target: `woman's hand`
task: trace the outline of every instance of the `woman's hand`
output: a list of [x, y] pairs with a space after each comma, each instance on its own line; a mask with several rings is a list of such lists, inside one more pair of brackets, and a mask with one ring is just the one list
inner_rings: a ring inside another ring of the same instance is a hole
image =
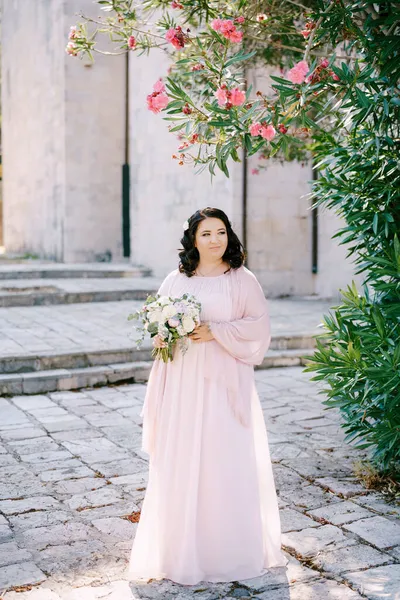
[[200, 343], [210, 341], [214, 339], [213, 335], [208, 324], [201, 324], [194, 329], [192, 333], [188, 334], [188, 337], [195, 343]]
[[167, 344], [158, 334], [153, 338], [153, 346], [156, 348], [164, 348], [168, 345]]

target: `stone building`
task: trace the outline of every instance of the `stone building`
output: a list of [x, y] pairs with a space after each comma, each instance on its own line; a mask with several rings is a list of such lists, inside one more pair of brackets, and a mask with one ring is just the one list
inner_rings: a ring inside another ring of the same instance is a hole
[[[107, 260], [120, 261], [124, 259], [151, 269], [158, 277], [175, 267], [183, 222], [199, 207], [217, 205], [228, 213], [239, 235], [243, 237], [244, 209], [247, 213], [246, 232], [249, 267], [255, 272], [270, 295], [333, 295], [352, 278], [352, 265], [345, 260], [345, 252], [331, 237], [338, 227], [338, 217], [326, 211], [317, 215], [310, 210], [309, 190], [312, 174], [310, 166], [272, 164], [257, 176], [251, 175], [253, 160], [248, 161], [245, 181], [243, 164], [233, 164], [229, 180], [219, 173], [211, 183], [208, 172], [196, 176], [190, 166], [179, 167], [170, 157], [176, 149], [176, 142], [160, 116], [147, 111], [145, 99], [155, 81], [166, 73], [167, 65], [161, 53], [153, 53], [150, 57], [126, 56], [97, 56], [94, 64], [66, 55], [65, 46], [69, 27], [78, 21], [77, 12], [97, 17], [98, 9], [90, 0], [7, 0], [3, 5], [2, 25], [3, 201], [4, 244], [9, 253], [32, 253], [44, 258], [67, 262]], [[130, 192], [123, 194], [123, 174], [130, 171]], [[266, 74], [250, 73], [249, 78], [262, 85]]]

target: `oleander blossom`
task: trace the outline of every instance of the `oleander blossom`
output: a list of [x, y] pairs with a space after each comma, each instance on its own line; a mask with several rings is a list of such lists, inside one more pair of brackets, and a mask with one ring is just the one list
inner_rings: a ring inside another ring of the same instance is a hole
[[136, 39], [132, 34], [128, 39], [128, 48], [130, 49], [134, 49], [136, 46]]
[[225, 38], [234, 43], [241, 43], [243, 36], [243, 32], [238, 31], [233, 21], [229, 19], [214, 19], [211, 23], [211, 27], [216, 31], [222, 34]]
[[216, 98], [220, 107], [224, 107], [228, 109], [234, 106], [241, 106], [245, 102], [246, 98], [246, 93], [238, 88], [234, 88], [230, 91], [227, 87], [225, 83], [221, 87], [216, 90], [215, 95]]
[[74, 42], [69, 42], [66, 47], [65, 49], [66, 53], [70, 55], [71, 56], [77, 56], [78, 52], [78, 48]]
[[165, 36], [166, 40], [172, 44], [175, 48], [179, 50], [183, 49], [187, 40], [187, 36], [183, 32], [181, 27], [177, 26], [176, 28], [170, 28], [167, 32]]
[[299, 84], [303, 83], [305, 81], [307, 73], [308, 73], [309, 69], [308, 63], [303, 60], [296, 64], [293, 68], [288, 71], [287, 75], [287, 79], [289, 79], [292, 83]]
[[162, 80], [160, 79], [153, 85], [153, 92], [147, 96], [147, 103], [148, 109], [154, 113], [158, 113], [162, 110], [167, 106], [169, 102], [169, 98], [165, 90], [165, 86]]
[[136, 344], [139, 349], [147, 333], [152, 337], [158, 336], [164, 344], [164, 348], [153, 348], [152, 356], [165, 362], [172, 361], [174, 347], [178, 346], [183, 354], [187, 350], [189, 342], [188, 334], [192, 332], [200, 323], [201, 304], [191, 294], [185, 294], [181, 297], [175, 298], [160, 295], [149, 296], [142, 308], [129, 316], [128, 320], [135, 320], [134, 331]]
[[260, 122], [256, 122], [251, 125], [249, 129], [249, 133], [253, 136], [261, 136], [268, 141], [270, 141], [276, 136], [276, 131], [274, 127], [270, 124], [268, 125], [264, 123], [262, 125]]

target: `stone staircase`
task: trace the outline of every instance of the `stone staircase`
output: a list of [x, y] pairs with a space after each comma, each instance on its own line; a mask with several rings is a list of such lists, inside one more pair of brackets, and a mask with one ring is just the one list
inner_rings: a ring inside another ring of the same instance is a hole
[[[57, 318], [54, 312], [50, 315], [44, 311], [53, 311], [52, 305], [69, 305], [61, 307], [63, 319], [67, 313], [70, 322], [75, 322], [77, 304], [81, 320], [101, 329], [103, 321], [97, 324], [100, 308], [107, 309], [112, 323], [116, 320], [114, 314], [124, 318], [137, 302], [158, 289], [161, 280], [150, 276], [149, 272], [125, 265], [58, 265], [51, 264], [29, 265], [0, 265], [0, 396], [35, 394], [117, 384], [123, 382], [142, 382], [147, 381], [152, 362], [149, 340], [140, 350], [128, 339], [128, 324], [124, 324], [111, 341], [96, 343], [99, 338], [82, 335], [78, 348], [65, 350], [65, 340], [60, 332], [60, 343], [55, 339], [51, 350], [33, 350], [20, 344], [17, 351], [7, 349], [2, 352], [1, 341], [2, 332], [23, 334], [24, 328], [14, 329], [7, 325], [2, 329], [2, 320], [18, 324], [19, 317], [25, 323], [36, 319], [36, 334], [40, 339], [41, 326], [44, 342], [49, 331], [45, 327], [45, 318]], [[320, 313], [313, 316], [312, 311], [322, 312], [325, 307], [305, 302], [301, 299], [288, 306], [289, 300], [272, 300], [272, 309], [282, 316], [272, 318], [277, 330], [273, 335], [271, 346], [259, 368], [282, 367], [304, 365], [315, 344], [315, 328], [320, 318]], [[304, 309], [303, 324], [297, 324], [297, 328], [291, 327], [289, 320], [300, 310]], [[86, 312], [81, 316], [85, 304]]]

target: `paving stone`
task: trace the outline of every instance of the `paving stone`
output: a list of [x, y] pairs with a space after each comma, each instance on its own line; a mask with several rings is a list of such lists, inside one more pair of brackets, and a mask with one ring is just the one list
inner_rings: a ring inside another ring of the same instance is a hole
[[41, 477], [42, 474], [47, 472], [52, 471], [59, 469], [75, 468], [78, 467], [83, 466], [83, 464], [79, 459], [75, 458], [66, 458], [62, 460], [53, 461], [38, 463], [30, 463], [27, 465], [32, 472]]
[[388, 549], [388, 554], [390, 554], [393, 558], [399, 562], [400, 562], [400, 546], [398, 546], [389, 550]]
[[280, 491], [280, 495], [288, 502], [299, 507], [311, 509], [327, 505], [341, 501], [337, 497], [330, 492], [312, 484], [305, 484], [293, 489], [291, 488], [285, 489], [283, 485]]
[[295, 510], [288, 508], [286, 508], [280, 511], [281, 524], [282, 532], [298, 531], [307, 528], [318, 527], [320, 524], [314, 521], [310, 518], [303, 514]]
[[103, 519], [96, 519], [92, 521], [92, 524], [100, 531], [116, 541], [127, 540], [133, 541], [137, 525], [125, 519], [114, 517]]
[[148, 473], [146, 469], [145, 471], [132, 474], [115, 477], [110, 479], [111, 483], [115, 485], [130, 485], [134, 486], [135, 485], [140, 488], [146, 487], [148, 480]]
[[346, 573], [345, 578], [361, 593], [370, 600], [380, 600], [384, 599], [397, 600], [400, 598], [400, 565], [388, 565], [362, 571]]
[[45, 574], [32, 562], [25, 562], [6, 566], [0, 568], [0, 590], [3, 590], [13, 586], [20, 586], [28, 584], [35, 584], [44, 581], [46, 578]]
[[317, 568], [333, 574], [338, 575], [348, 571], [361, 570], [392, 562], [391, 558], [388, 554], [380, 552], [368, 545], [364, 544], [351, 546], [328, 552], [322, 552], [313, 560], [313, 564], [317, 566]]
[[11, 529], [7, 523], [2, 523], [4, 524], [0, 524], [0, 544], [2, 544], [8, 542], [13, 539], [13, 533]]
[[5, 429], [9, 425], [20, 425], [31, 424], [26, 415], [20, 410], [14, 406], [8, 401], [4, 399], [0, 399], [0, 430]]
[[257, 600], [362, 600], [362, 597], [356, 592], [344, 585], [331, 580], [324, 580], [307, 583], [301, 583], [290, 588], [290, 591], [286, 589], [269, 590], [257, 596]]
[[317, 518], [318, 519], [323, 519], [335, 525], [340, 525], [361, 519], [374, 516], [374, 513], [350, 501], [343, 501], [316, 509], [308, 510], [308, 514]]
[[353, 502], [370, 509], [379, 513], [385, 514], [389, 516], [392, 515], [400, 518], [400, 506], [394, 504], [385, 500], [384, 496], [377, 494], [371, 493], [366, 496], [360, 496], [353, 498]]
[[80, 510], [84, 508], [93, 508], [107, 505], [108, 504], [112, 504], [123, 499], [123, 495], [118, 490], [112, 486], [107, 486], [100, 489], [82, 494], [73, 495], [67, 502], [68, 506], [73, 510]]
[[315, 556], [318, 552], [350, 546], [355, 544], [354, 540], [345, 536], [341, 529], [332, 525], [326, 525], [316, 528], [308, 528], [298, 532], [282, 533], [282, 541], [283, 545], [296, 551], [300, 556], [307, 557]]
[[45, 463], [51, 461], [60, 461], [72, 458], [71, 453], [66, 450], [62, 450], [58, 450], [36, 453], [32, 453], [25, 455], [21, 455], [21, 460], [25, 462], [34, 463]]
[[65, 431], [55, 432], [51, 432], [51, 437], [55, 440], [61, 443], [65, 441], [72, 441], [86, 439], [95, 439], [101, 437], [103, 437], [103, 433], [99, 430], [92, 428], [87, 427], [86, 429], [81, 429]]
[[79, 430], [87, 428], [87, 423], [83, 420], [78, 417], [70, 415], [63, 417], [57, 417], [57, 419], [51, 418], [51, 420], [46, 420], [42, 419], [42, 425], [47, 431], [51, 433], [60, 431], [73, 430]]
[[91, 522], [97, 519], [100, 519], [112, 517], [120, 517], [129, 515], [133, 512], [137, 512], [139, 509], [136, 503], [130, 499], [128, 500], [120, 501], [120, 502], [109, 505], [103, 507], [83, 510], [82, 512], [79, 512], [79, 516], [80, 520], [87, 522]]
[[55, 545], [40, 551], [37, 556], [37, 562], [40, 568], [46, 572], [51, 574], [62, 573], [68, 573], [68, 571], [85, 571], [100, 557], [107, 555], [107, 549], [104, 543], [100, 540], [91, 539], [87, 541], [78, 541], [65, 545]]
[[68, 449], [73, 455], [79, 456], [86, 462], [110, 462], [114, 460], [127, 458], [127, 455], [125, 451], [120, 449], [116, 444], [104, 438], [90, 439], [82, 438], [84, 439], [69, 441], [65, 441], [61, 444]]
[[15, 466], [11, 465], [0, 468], [0, 480], [2, 484], [0, 487], [0, 500], [12, 498], [22, 498], [27, 496], [36, 494], [37, 495], [43, 492], [43, 484], [25, 468], [19, 465]]
[[42, 437], [46, 432], [42, 428], [31, 426], [28, 427], [4, 431], [0, 431], [0, 436], [4, 441], [19, 440], [26, 440], [26, 439]]
[[101, 473], [108, 478], [137, 473], [141, 473], [147, 466], [145, 462], [141, 459], [132, 457], [132, 458], [104, 463], [96, 463], [92, 465], [93, 469]]
[[93, 471], [89, 468], [85, 466], [68, 466], [68, 467], [41, 472], [40, 479], [44, 482], [52, 482], [64, 480], [69, 479], [75, 479], [87, 477], [93, 475]]
[[329, 477], [322, 478], [316, 479], [316, 482], [325, 488], [330, 490], [335, 493], [347, 498], [361, 494], [367, 493], [366, 489], [359, 483], [354, 479], [336, 479]]
[[40, 588], [33, 588], [28, 592], [19, 592], [9, 591], [6, 596], [4, 600], [62, 600], [58, 594], [51, 590], [45, 588], [41, 586]]
[[[330, 475], [338, 476], [342, 474], [348, 475], [348, 470], [343, 468], [339, 463], [319, 457], [316, 457], [308, 461], [303, 458], [284, 459], [282, 462], [304, 477], [315, 478], [318, 482], [323, 476]], [[337, 479], [332, 479], [333, 483]], [[330, 480], [327, 476], [325, 479]]]
[[59, 449], [59, 445], [55, 441], [48, 437], [42, 437], [38, 438], [34, 438], [31, 440], [23, 440], [8, 442], [11, 450], [21, 456], [33, 453], [33, 454], [43, 452], [53, 451]]
[[18, 465], [18, 463], [14, 457], [12, 455], [8, 454], [1, 454], [0, 457], [0, 468], [3, 466], [14, 465]]
[[45, 395], [32, 395], [28, 396], [14, 396], [11, 401], [20, 408], [24, 410], [44, 409], [57, 407], [57, 405], [49, 399], [49, 397]]
[[72, 521], [65, 524], [36, 528], [22, 532], [21, 538], [27, 548], [39, 550], [43, 549], [49, 545], [61, 545], [72, 542], [92, 539], [94, 530], [86, 524]]
[[134, 450], [141, 447], [141, 441], [142, 429], [135, 424], [129, 422], [129, 425], [123, 427], [119, 426], [119, 427], [110, 426], [106, 427], [101, 427], [103, 432], [107, 438], [126, 449], [130, 450]]
[[38, 527], [42, 527], [65, 523], [74, 518], [72, 513], [68, 513], [62, 510], [56, 511], [51, 511], [47, 510], [45, 511], [41, 511], [25, 513], [15, 516], [10, 516], [9, 518], [15, 532], [34, 528]]
[[265, 590], [281, 586], [285, 586], [289, 583], [293, 583], [303, 581], [310, 581], [319, 577], [319, 573], [309, 568], [304, 566], [296, 559], [288, 555], [288, 563], [286, 567], [277, 567], [265, 570], [265, 572], [260, 576], [255, 578], [239, 581], [238, 583], [249, 588], [252, 592], [257, 594]]
[[[131, 589], [131, 584], [127, 581], [115, 581], [107, 584], [95, 587], [88, 586], [62, 593], [62, 600], [104, 600], [102, 599], [111, 600], [138, 600], [139, 596], [134, 595]], [[163, 597], [167, 600], [167, 596]]]
[[29, 409], [28, 412], [37, 420], [42, 423], [47, 422], [51, 420], [57, 420], [57, 417], [62, 416], [67, 416], [68, 412], [64, 409], [54, 404], [54, 407], [50, 407], [35, 409]]
[[126, 418], [114, 411], [106, 411], [104, 412], [95, 412], [91, 414], [89, 413], [85, 415], [85, 419], [93, 426], [98, 427], [109, 426], [111, 422], [115, 426], [123, 426], [128, 423]]
[[344, 529], [351, 531], [375, 546], [380, 549], [383, 549], [398, 545], [400, 544], [400, 524], [381, 516], [376, 516], [366, 519], [362, 519], [352, 523], [344, 525]]
[[84, 478], [75, 480], [65, 480], [55, 483], [53, 489], [58, 494], [64, 495], [68, 495], [83, 494], [83, 493], [93, 491], [106, 485], [106, 481], [105, 478], [95, 477], [88, 477]]
[[0, 511], [7, 515], [12, 515], [24, 513], [32, 511], [39, 511], [60, 508], [60, 504], [58, 500], [50, 496], [36, 496], [19, 500], [8, 500], [0, 501]]
[[0, 544], [0, 567], [14, 564], [25, 561], [29, 561], [32, 557], [31, 553], [26, 550], [19, 548], [15, 542], [6, 543]]

